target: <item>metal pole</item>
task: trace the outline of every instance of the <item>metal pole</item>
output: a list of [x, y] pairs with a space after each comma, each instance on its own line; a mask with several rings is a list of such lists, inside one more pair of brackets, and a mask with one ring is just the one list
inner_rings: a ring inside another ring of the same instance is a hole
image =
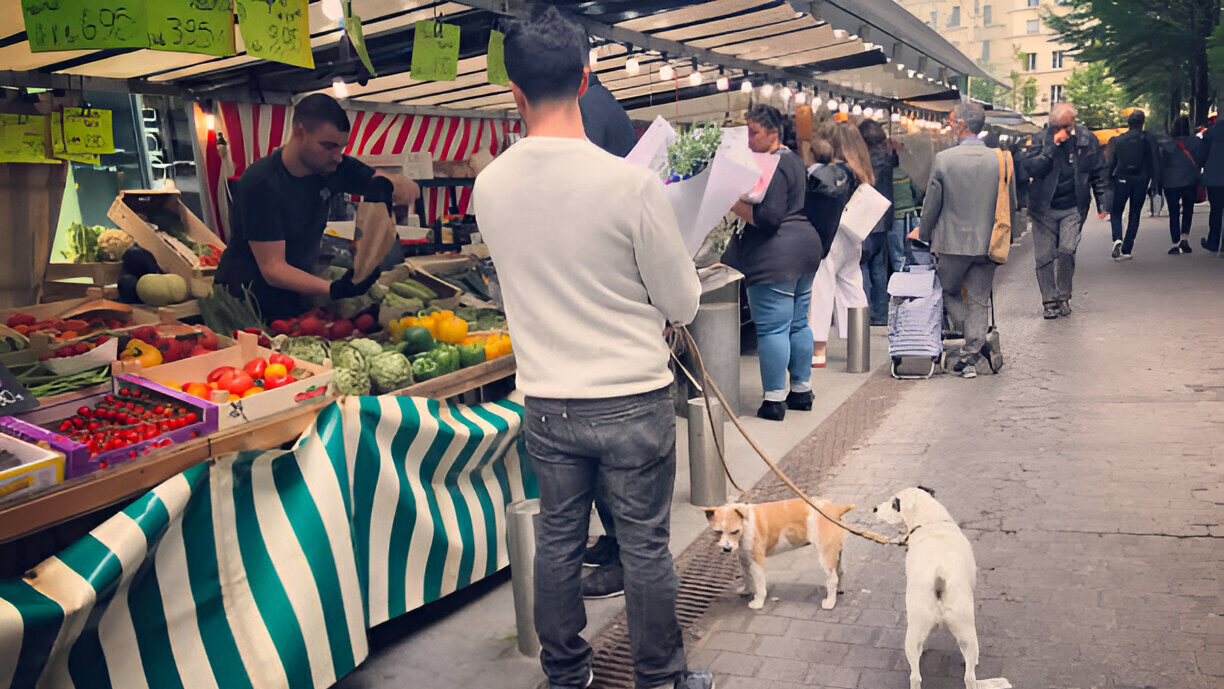
[[741, 413], [740, 394], [740, 339], [739, 306], [738, 301], [732, 302], [701, 303], [695, 318], [689, 328], [700, 351], [708, 374], [733, 408], [732, 412]]
[[690, 481], [690, 504], [700, 507], [712, 507], [724, 505], [727, 499], [727, 483], [725, 470], [718, 454], [718, 447], [725, 449], [725, 416], [721, 404], [711, 395], [710, 403], [714, 424], [712, 429], [706, 411], [705, 400], [701, 397], [688, 400], [687, 415], [688, 446]]
[[541, 648], [534, 625], [534, 564], [535, 548], [533, 519], [539, 512], [539, 499], [531, 499], [512, 503], [506, 509], [507, 546], [512, 574], [512, 588], [515, 612], [518, 649], [524, 656], [537, 657]]
[[870, 371], [870, 332], [869, 307], [854, 307], [848, 309], [847, 372], [856, 373], [864, 373]]

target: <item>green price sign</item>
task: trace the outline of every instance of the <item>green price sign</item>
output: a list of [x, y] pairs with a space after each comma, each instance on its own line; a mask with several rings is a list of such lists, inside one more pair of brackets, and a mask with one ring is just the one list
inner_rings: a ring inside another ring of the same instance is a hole
[[490, 84], [506, 86], [510, 83], [504, 62], [504, 34], [496, 30], [492, 30], [490, 36], [487, 53], [487, 79]]
[[149, 47], [158, 50], [197, 53], [221, 57], [235, 55], [234, 19], [230, 0], [156, 0], [147, 4], [147, 16]]
[[63, 113], [63, 136], [66, 152], [72, 154], [109, 154], [115, 152], [112, 124], [112, 111], [87, 108], [64, 108]]
[[49, 163], [60, 162], [46, 157], [46, 117], [9, 114], [0, 114], [0, 162]]
[[443, 24], [431, 20], [416, 22], [414, 33], [411, 67], [411, 78], [420, 81], [451, 81], [456, 79], [460, 44], [460, 26]]
[[306, 68], [313, 69], [314, 64], [310, 41], [309, 16], [307, 9], [308, 0], [235, 0], [239, 25], [246, 51], [252, 56]]
[[347, 14], [344, 19], [345, 30], [350, 42], [366, 69], [372, 76], [376, 76], [377, 74], [369, 57], [364, 37], [362, 22], [361, 18], [355, 15], [351, 14], [351, 7], [346, 5]]
[[148, 47], [149, 43], [145, 2], [140, 0], [21, 0], [21, 7], [31, 52], [69, 50]]

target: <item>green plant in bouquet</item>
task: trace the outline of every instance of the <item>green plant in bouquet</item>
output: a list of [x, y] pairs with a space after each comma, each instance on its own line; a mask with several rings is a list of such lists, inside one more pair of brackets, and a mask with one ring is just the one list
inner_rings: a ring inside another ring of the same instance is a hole
[[699, 174], [710, 164], [721, 143], [723, 133], [721, 128], [712, 123], [701, 123], [693, 126], [681, 132], [673, 143], [668, 147], [667, 156], [670, 173], [667, 181], [679, 181]]
[[729, 213], [709, 232], [693, 259], [698, 268], [705, 267], [718, 261], [729, 245], [731, 239], [743, 229], [745, 222], [733, 213]]

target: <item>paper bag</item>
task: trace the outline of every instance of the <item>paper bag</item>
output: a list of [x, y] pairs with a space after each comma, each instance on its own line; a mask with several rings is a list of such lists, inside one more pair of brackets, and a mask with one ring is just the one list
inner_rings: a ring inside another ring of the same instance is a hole
[[358, 205], [356, 217], [356, 233], [353, 282], [360, 283], [369, 276], [387, 254], [398, 237], [394, 221], [383, 202], [362, 202]]

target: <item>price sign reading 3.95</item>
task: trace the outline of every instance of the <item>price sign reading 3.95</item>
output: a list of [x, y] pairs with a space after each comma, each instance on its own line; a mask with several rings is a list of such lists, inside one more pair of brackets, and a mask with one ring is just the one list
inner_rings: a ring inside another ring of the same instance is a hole
[[148, 31], [150, 47], [154, 49], [181, 52], [188, 52], [219, 56], [235, 55], [233, 14], [230, 0], [159, 0], [148, 4]]

